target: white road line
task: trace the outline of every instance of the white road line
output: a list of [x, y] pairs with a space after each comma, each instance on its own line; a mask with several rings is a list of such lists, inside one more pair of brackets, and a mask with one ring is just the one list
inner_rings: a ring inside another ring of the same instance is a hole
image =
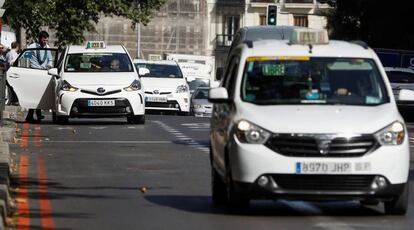
[[[119, 144], [170, 144], [173, 142], [171, 141], [55, 141], [51, 140], [45, 141], [47, 140], [41, 140], [43, 144], [44, 143], [100, 143]], [[31, 142], [36, 142], [34, 141], [28, 141]]]

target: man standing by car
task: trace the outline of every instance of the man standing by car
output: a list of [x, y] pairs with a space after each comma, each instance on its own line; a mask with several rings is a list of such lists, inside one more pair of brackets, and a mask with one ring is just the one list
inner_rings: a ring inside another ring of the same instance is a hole
[[[51, 52], [47, 50], [35, 50], [37, 51], [33, 51], [32, 56], [30, 59], [30, 66], [31, 68], [40, 69], [49, 69], [53, 67], [53, 58]], [[45, 48], [50, 48], [47, 43], [48, 43], [49, 34], [45, 31], [41, 31], [38, 37], [38, 41], [28, 46], [29, 50], [31, 48], [38, 48], [36, 49], [42, 48], [47, 49]], [[26, 119], [27, 122], [33, 122], [34, 120], [34, 109], [29, 109]], [[41, 109], [36, 109], [37, 121], [41, 121], [44, 117], [41, 113]]]
[[13, 65], [14, 61], [16, 60], [18, 56], [18, 52], [20, 48], [19, 42], [15, 41], [11, 43], [11, 49], [6, 55], [6, 59], [10, 66]]

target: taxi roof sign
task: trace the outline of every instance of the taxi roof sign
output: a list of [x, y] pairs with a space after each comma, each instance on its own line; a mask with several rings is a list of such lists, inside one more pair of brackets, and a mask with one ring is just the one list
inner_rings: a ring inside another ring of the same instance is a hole
[[105, 49], [106, 47], [106, 45], [104, 41], [88, 41], [86, 45], [86, 49]]
[[326, 30], [322, 29], [317, 29], [302, 28], [298, 29], [295, 29], [292, 34], [290, 38], [290, 44], [296, 44], [307, 45], [312, 44], [310, 45], [319, 44], [328, 44], [329, 42], [328, 34]]

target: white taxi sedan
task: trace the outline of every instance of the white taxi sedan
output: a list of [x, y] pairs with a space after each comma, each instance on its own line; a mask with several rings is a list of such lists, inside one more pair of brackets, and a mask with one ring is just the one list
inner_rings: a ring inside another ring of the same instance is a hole
[[[30, 60], [34, 57], [38, 49], [26, 49], [19, 57], [14, 66], [10, 68], [7, 74], [8, 82], [15, 92], [22, 107], [30, 109], [50, 109], [54, 111], [53, 116], [55, 122], [66, 123], [70, 117], [111, 117], [122, 116], [127, 117], [128, 123], [145, 123], [145, 109], [144, 92], [140, 81], [127, 50], [121, 45], [106, 46], [103, 42], [88, 42], [86, 46], [67, 46], [53, 68], [48, 70], [36, 69], [30, 65]], [[57, 57], [55, 49], [46, 49], [53, 57]]]

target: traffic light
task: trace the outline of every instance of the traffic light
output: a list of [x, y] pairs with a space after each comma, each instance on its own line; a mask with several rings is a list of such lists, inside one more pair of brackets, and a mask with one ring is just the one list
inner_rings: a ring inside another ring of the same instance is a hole
[[267, 12], [267, 25], [276, 25], [277, 21], [277, 6], [275, 5], [268, 5]]

